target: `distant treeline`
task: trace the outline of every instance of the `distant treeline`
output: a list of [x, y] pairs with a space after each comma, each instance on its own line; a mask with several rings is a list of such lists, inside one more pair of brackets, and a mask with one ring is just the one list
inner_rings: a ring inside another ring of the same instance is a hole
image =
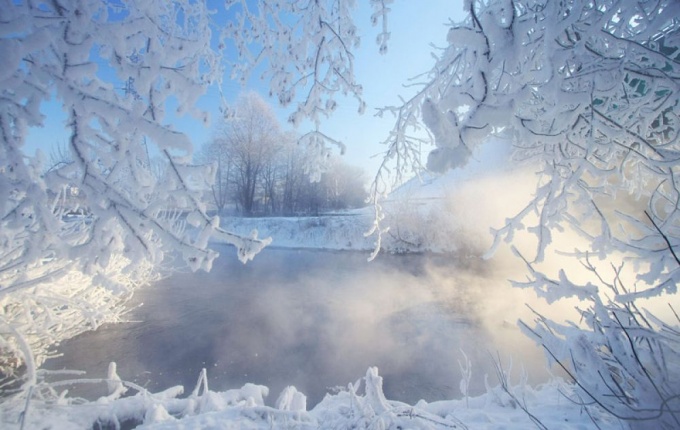
[[293, 134], [282, 132], [270, 107], [256, 94], [250, 93], [241, 97], [236, 107], [236, 115], [223, 123], [212, 141], [204, 146], [198, 156], [199, 163], [213, 163], [217, 166], [215, 182], [206, 199], [220, 212], [237, 213], [245, 216], [264, 215], [282, 215], [315, 214], [326, 211], [360, 207], [364, 205], [367, 195], [364, 172], [359, 168], [345, 164], [338, 157], [325, 156], [325, 165], [318, 165], [319, 157], [314, 148], [298, 144], [298, 139]]

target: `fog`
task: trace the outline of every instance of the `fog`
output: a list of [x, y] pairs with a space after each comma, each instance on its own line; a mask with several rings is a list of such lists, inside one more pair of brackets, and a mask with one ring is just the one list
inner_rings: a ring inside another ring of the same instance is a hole
[[[411, 403], [461, 397], [459, 363], [465, 355], [472, 361], [471, 395], [485, 392], [485, 374], [492, 385], [497, 384], [493, 359], [500, 358], [504, 369], [511, 371], [514, 383], [525, 370], [531, 383], [546, 381], [550, 376], [542, 350], [520, 332], [516, 321], [533, 319], [526, 303], [556, 318], [574, 318], [573, 303], [561, 301], [548, 307], [531, 291], [512, 288], [507, 279], [522, 279], [526, 269], [503, 245], [490, 260], [480, 258], [492, 243], [489, 227], [499, 227], [505, 218], [519, 210], [537, 184], [535, 175], [517, 171], [502, 178], [488, 176], [467, 182], [449, 196], [448, 206], [460, 228], [460, 249], [456, 255], [381, 255], [369, 264], [364, 253], [266, 249], [251, 262], [242, 266], [225, 246], [211, 273], [178, 273], [136, 293], [129, 323], [107, 326], [65, 342], [60, 349], [64, 356], [47, 362], [46, 368], [84, 369], [92, 377], [104, 377], [108, 363], [116, 360], [120, 376], [156, 391], [179, 383], [191, 391], [201, 368], [207, 368], [211, 390], [237, 388], [248, 382], [269, 386], [271, 404], [286, 385], [293, 385], [308, 396], [310, 407], [322, 399], [324, 394], [341, 388], [363, 376], [369, 366], [379, 366], [387, 397]], [[530, 236], [519, 236], [513, 243], [528, 254], [536, 243]], [[550, 258], [544, 269], [556, 271], [569, 261]], [[561, 238], [561, 246], [577, 246], [577, 237]], [[95, 397], [93, 391], [78, 391], [74, 393]]]
[[109, 361], [117, 361], [120, 376], [156, 391], [178, 383], [191, 390], [201, 368], [207, 367], [211, 389], [237, 388], [247, 382], [270, 386], [273, 400], [286, 385], [294, 385], [309, 396], [310, 405], [319, 401], [326, 392], [360, 378], [369, 366], [378, 366], [385, 379], [385, 391], [390, 398], [411, 402], [459, 397], [460, 368], [463, 352], [473, 361], [472, 392], [483, 393], [485, 372], [495, 379], [491, 357], [499, 353], [505, 364], [511, 357], [517, 370], [522, 362], [535, 382], [546, 379], [540, 351], [516, 330], [514, 309], [522, 304], [503, 291], [508, 287], [484, 267], [484, 261], [468, 258], [461, 265], [444, 256], [383, 256], [368, 264], [365, 254], [283, 250], [269, 249], [245, 267], [226, 255], [220, 258], [211, 273], [177, 274], [137, 293], [135, 302], [145, 302], [130, 313], [130, 319], [138, 322], [106, 326], [63, 343], [60, 349], [65, 356], [47, 362], [46, 368], [86, 369], [89, 376], [104, 377]]

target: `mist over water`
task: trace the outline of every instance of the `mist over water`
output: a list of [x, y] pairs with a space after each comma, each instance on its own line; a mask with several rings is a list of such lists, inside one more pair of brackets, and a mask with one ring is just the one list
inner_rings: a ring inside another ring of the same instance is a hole
[[[210, 390], [238, 388], [249, 382], [270, 387], [267, 403], [273, 405], [282, 389], [291, 384], [308, 396], [308, 407], [313, 407], [323, 396], [363, 377], [369, 366], [379, 366], [387, 398], [414, 404], [421, 399], [429, 401], [462, 397], [460, 363], [466, 355], [473, 364], [468, 394], [485, 393], [485, 376], [491, 385], [497, 385], [495, 361], [499, 356], [506, 373], [512, 362], [511, 382], [517, 383], [525, 370], [532, 385], [550, 379], [543, 351], [517, 329], [519, 318], [531, 325], [535, 317], [526, 304], [556, 321], [580, 321], [574, 298], [547, 304], [532, 291], [512, 287], [507, 279], [526, 280], [527, 266], [503, 244], [489, 261], [479, 257], [491, 247], [490, 227], [498, 227], [527, 204], [539, 178], [529, 170], [485, 174], [456, 185], [439, 208], [458, 231], [455, 237], [458, 255], [381, 255], [369, 264], [365, 253], [266, 249], [245, 266], [239, 263], [231, 247], [218, 247], [221, 254], [210, 273], [179, 273], [137, 292], [132, 305], [145, 303], [129, 312], [130, 323], [104, 326], [63, 343], [59, 349], [64, 355], [45, 364], [48, 369], [83, 369], [92, 377], [105, 377], [109, 361], [117, 362], [119, 376], [156, 392], [181, 383], [188, 392], [194, 387], [201, 368], [207, 368]], [[561, 270], [585, 282], [588, 276], [577, 261], [554, 250], [588, 249], [583, 239], [568, 231], [555, 235], [545, 261], [535, 266], [553, 276]], [[537, 247], [535, 235], [515, 235], [511, 244], [531, 260]], [[70, 393], [91, 398], [105, 394], [103, 383], [98, 392], [77, 389]]]
[[[459, 184], [446, 198], [445, 213], [459, 229], [457, 255], [381, 255], [369, 264], [366, 253], [302, 250], [266, 249], [245, 266], [235, 258], [233, 247], [217, 247], [221, 254], [210, 273], [177, 273], [137, 292], [132, 305], [144, 304], [129, 312], [130, 323], [105, 326], [61, 344], [62, 357], [46, 362], [46, 369], [85, 369], [91, 377], [105, 377], [109, 362], [116, 361], [120, 377], [157, 391], [179, 384], [192, 391], [202, 367], [207, 369], [210, 390], [238, 388], [249, 382], [270, 387], [268, 404], [273, 404], [283, 388], [291, 384], [307, 395], [309, 408], [319, 402], [327, 392], [341, 389], [365, 375], [369, 366], [379, 366], [387, 398], [415, 404], [420, 398], [430, 401], [462, 397], [460, 364], [466, 355], [473, 365], [468, 394], [484, 394], [486, 375], [491, 386], [497, 384], [494, 360], [500, 358], [504, 369], [516, 384], [524, 370], [533, 385], [550, 379], [543, 351], [517, 329], [517, 320], [532, 321], [526, 302], [542, 310], [534, 292], [510, 287], [509, 279], [522, 279], [527, 268], [503, 246], [489, 261], [480, 257], [493, 242], [488, 228], [501, 226], [504, 219], [521, 209], [536, 186], [536, 176], [532, 172], [516, 171], [496, 176], [489, 174]], [[550, 306], [550, 317], [572, 312], [573, 304], [558, 303]], [[523, 251], [535, 248], [535, 241], [514, 239], [513, 244]], [[105, 394], [102, 387], [98, 392], [75, 390], [71, 394], [93, 397]], [[500, 193], [499, 184], [507, 185]]]
[[[202, 367], [207, 368], [210, 390], [237, 388], [248, 382], [269, 386], [271, 405], [284, 387], [291, 384], [307, 395], [310, 408], [328, 392], [361, 378], [369, 366], [379, 366], [387, 398], [411, 403], [461, 397], [459, 360], [466, 354], [472, 362], [471, 394], [483, 394], [485, 373], [493, 385], [496, 381], [492, 357], [501, 356], [505, 369], [512, 358], [515, 382], [523, 365], [533, 383], [548, 379], [542, 352], [516, 328], [516, 320], [525, 300], [523, 292], [512, 289], [493, 263], [473, 257], [411, 255], [405, 256], [383, 255], [369, 264], [364, 253], [266, 249], [246, 266], [237, 261], [231, 248], [224, 247], [211, 273], [178, 273], [136, 293], [133, 304], [145, 303], [131, 311], [129, 319], [135, 322], [106, 326], [63, 343], [59, 349], [65, 356], [47, 361], [45, 368], [87, 370], [90, 377], [105, 377], [108, 363], [115, 360], [121, 377], [156, 391], [181, 383], [190, 392]], [[81, 393], [90, 396], [106, 394], [89, 392]]]

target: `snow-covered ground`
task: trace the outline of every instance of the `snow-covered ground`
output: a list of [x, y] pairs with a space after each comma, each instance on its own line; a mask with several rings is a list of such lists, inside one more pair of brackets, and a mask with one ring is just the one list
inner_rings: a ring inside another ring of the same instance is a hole
[[271, 247], [284, 248], [296, 248], [330, 250], [356, 250], [365, 251], [372, 250], [374, 246], [374, 239], [363, 236], [372, 223], [373, 212], [368, 208], [343, 213], [304, 217], [241, 218], [237, 217], [225, 217], [221, 218], [221, 224], [226, 230], [247, 235], [254, 230], [258, 230], [258, 237], [272, 237]]
[[[247, 384], [241, 388], [218, 392], [209, 391], [205, 373], [201, 373], [196, 386], [188, 396], [180, 397], [184, 390], [181, 386], [171, 388], [159, 393], [148, 393], [143, 388], [119, 380], [113, 365], [106, 378], [89, 382], [107, 382], [111, 394], [93, 402], [83, 403], [60, 396], [52, 397], [48, 400], [22, 404], [6, 405], [0, 417], [9, 428], [49, 428], [54, 429], [135, 427], [141, 429], [265, 429], [280, 428], [313, 429], [383, 429], [390, 428], [435, 429], [523, 429], [535, 427], [557, 429], [621, 428], [616, 421], [593, 408], [586, 411], [573, 396], [572, 387], [559, 380], [537, 387], [530, 387], [520, 383], [513, 386], [489, 386], [487, 393], [477, 397], [438, 401], [429, 403], [422, 401], [412, 405], [386, 399], [382, 390], [383, 379], [379, 376], [377, 368], [369, 368], [365, 376], [338, 393], [328, 395], [311, 410], [307, 410], [305, 395], [289, 386], [275, 398], [269, 399], [268, 387]], [[138, 393], [132, 396], [120, 397], [127, 390]], [[25, 418], [23, 424], [19, 422], [22, 412]]]

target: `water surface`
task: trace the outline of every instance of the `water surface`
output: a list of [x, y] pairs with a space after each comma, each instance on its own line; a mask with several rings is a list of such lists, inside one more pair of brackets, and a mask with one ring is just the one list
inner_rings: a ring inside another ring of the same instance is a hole
[[[429, 401], [460, 397], [461, 362], [465, 353], [472, 362], [471, 393], [483, 393], [485, 372], [495, 381], [492, 356], [513, 357], [516, 370], [524, 362], [534, 382], [545, 378], [540, 351], [518, 333], [513, 321], [498, 318], [490, 323], [486, 316], [505, 298], [497, 293], [502, 287], [481, 261], [450, 257], [382, 255], [369, 264], [364, 253], [266, 249], [245, 266], [236, 259], [232, 248], [223, 247], [211, 273], [177, 273], [137, 292], [132, 305], [142, 304], [128, 315], [133, 322], [104, 326], [63, 343], [60, 348], [64, 356], [47, 361], [46, 369], [85, 369], [90, 377], [105, 377], [109, 361], [117, 362], [119, 376], [155, 391], [180, 384], [188, 391], [192, 390], [201, 368], [207, 368], [210, 390], [237, 388], [248, 382], [269, 386], [271, 405], [285, 386], [292, 384], [307, 395], [310, 408], [326, 394], [363, 376], [369, 366], [378, 366], [385, 380], [384, 388], [388, 398], [413, 403], [422, 398]], [[504, 307], [523, 306], [519, 303], [502, 303]]]

